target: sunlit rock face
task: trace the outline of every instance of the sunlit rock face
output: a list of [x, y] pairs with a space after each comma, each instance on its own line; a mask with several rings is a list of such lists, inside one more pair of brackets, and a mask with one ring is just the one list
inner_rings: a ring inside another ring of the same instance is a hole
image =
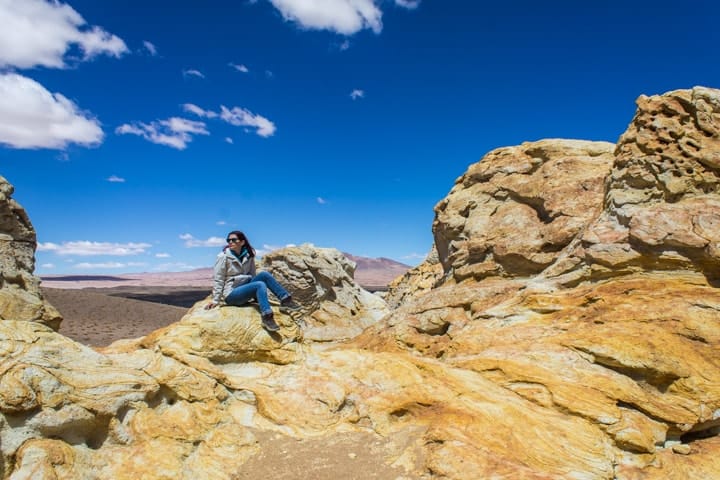
[[720, 277], [720, 97], [718, 90], [697, 87], [691, 90], [680, 90], [654, 97], [639, 97], [637, 113], [628, 129], [621, 137], [616, 152], [616, 159], [607, 183], [603, 213], [582, 236], [582, 242], [565, 265], [559, 265], [554, 274], [570, 269], [562, 280], [572, 282], [590, 278], [600, 278], [650, 270], [694, 270], [714, 280]]
[[605, 180], [612, 166], [614, 145], [609, 143], [566, 140], [543, 140], [514, 147], [500, 148], [489, 153], [458, 179], [447, 197], [437, 204], [433, 230], [439, 259], [450, 279], [459, 282], [469, 279], [478, 280], [490, 277], [526, 277], [538, 274], [556, 261], [563, 251], [601, 210]]
[[442, 265], [439, 260], [438, 254], [434, 245], [430, 252], [426, 257], [424, 261], [401, 276], [389, 283], [387, 292], [384, 297], [385, 300], [391, 308], [396, 308], [403, 304], [407, 299], [423, 294], [440, 284], [444, 277], [444, 273]]
[[349, 339], [357, 335], [389, 313], [390, 309], [382, 298], [365, 290], [354, 281], [355, 264], [337, 249], [329, 248], [319, 248], [308, 244], [295, 247], [288, 247], [273, 251], [262, 258], [261, 267], [269, 272], [292, 293], [294, 299], [304, 306], [304, 311], [298, 315], [292, 314], [305, 324], [304, 333], [306, 339], [316, 341], [332, 341]]
[[[435, 231], [437, 254], [393, 284], [387, 297], [394, 309], [365, 296], [352, 281], [352, 265], [337, 250], [295, 246], [268, 256], [263, 263], [305, 307], [301, 316], [284, 314], [274, 305], [281, 331], [266, 333], [255, 306], [204, 309], [201, 301], [178, 323], [139, 339], [118, 342], [100, 351], [89, 350], [34, 322], [0, 321], [0, 477], [17, 479], [254, 479], [264, 460], [281, 451], [285, 456], [311, 442], [298, 475], [297, 465], [276, 461], [268, 478], [311, 478], [339, 438], [364, 438], [355, 447], [335, 455], [352, 462], [370, 450], [376, 457], [351, 473], [358, 478], [441, 479], [706, 480], [720, 476], [720, 294], [715, 284], [713, 207], [720, 199], [715, 188], [719, 102], [717, 90], [696, 89], [638, 99], [638, 113], [616, 148], [604, 143], [549, 140], [498, 150], [471, 166], [436, 209]], [[698, 152], [682, 155], [691, 143], [701, 146]]]
[[27, 320], [41, 322], [57, 330], [62, 319], [58, 311], [43, 299], [39, 286], [41, 280], [33, 275], [35, 261], [34, 254], [37, 245], [35, 231], [25, 211], [12, 197], [15, 188], [0, 175], [0, 319]]

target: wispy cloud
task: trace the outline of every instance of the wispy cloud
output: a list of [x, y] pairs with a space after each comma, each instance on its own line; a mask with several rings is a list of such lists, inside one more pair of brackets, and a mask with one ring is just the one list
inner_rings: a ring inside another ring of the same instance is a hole
[[155, 56], [158, 54], [156, 46], [152, 43], [148, 41], [143, 41], [143, 45], [146, 50], [150, 55]]
[[[255, 114], [245, 108], [237, 107], [230, 109], [221, 104], [221, 110], [219, 113], [204, 109], [194, 104], [188, 103], [182, 106], [185, 111], [196, 115], [203, 118], [219, 118], [228, 123], [234, 126], [241, 126], [254, 128], [257, 135], [264, 137], [272, 136], [276, 132], [276, 127], [274, 123], [268, 119], [258, 114]], [[229, 143], [233, 143], [229, 137], [225, 137], [225, 141]]]
[[366, 93], [362, 90], [358, 89], [354, 89], [350, 94], [351, 99], [355, 100], [360, 98], [364, 98], [365, 94]]
[[56, 265], [51, 263], [45, 263], [40, 265], [41, 268], [50, 270], [56, 268]]
[[207, 110], [205, 110], [198, 106], [190, 103], [187, 103], [182, 105], [183, 110], [190, 113], [194, 114], [200, 117], [207, 118], [214, 118], [219, 117], [217, 113]]
[[276, 130], [275, 124], [268, 119], [260, 115], [255, 114], [246, 109], [239, 107], [235, 107], [229, 109], [223, 105], [221, 107], [220, 118], [234, 126], [244, 126], [256, 129], [256, 132], [259, 136], [266, 137], [272, 136]]
[[153, 143], [164, 145], [181, 150], [185, 149], [188, 143], [192, 141], [194, 135], [209, 135], [204, 122], [194, 121], [177, 117], [172, 117], [165, 120], [154, 121], [149, 124], [143, 123], [124, 124], [116, 128], [115, 134], [130, 134], [139, 136]]
[[199, 268], [206, 267], [206, 265], [201, 266], [193, 265], [188, 264], [183, 262], [173, 262], [169, 263], [165, 263], [154, 266], [152, 270], [158, 272], [172, 272], [194, 270]]
[[382, 12], [375, 4], [375, 0], [330, 0], [310, 2], [306, 0], [269, 0], [279, 10], [286, 21], [291, 21], [306, 29], [328, 30], [347, 35], [352, 35], [363, 29], [368, 28], [378, 34], [382, 29]]
[[222, 226], [227, 225], [227, 222], [223, 220], [221, 220], [216, 222], [216, 225]]
[[126, 179], [115, 175], [112, 175], [106, 179], [108, 182], [115, 183], [125, 183]]
[[183, 70], [183, 75], [186, 76], [194, 76], [200, 78], [205, 78], [204, 74], [198, 70], [194, 69], [190, 69], [186, 70]]
[[231, 62], [228, 65], [238, 71], [244, 73], [248, 73], [249, 71], [249, 69], [243, 64], [236, 64]]
[[427, 256], [427, 254], [413, 253], [408, 254], [402, 257], [403, 260], [414, 261], [419, 261], [424, 260]]
[[316, 199], [317, 203], [323, 205], [327, 204], [327, 200], [322, 197], [317, 197]]
[[415, 9], [420, 5], [421, 1], [422, 0], [395, 0], [396, 5], [409, 9]]
[[184, 245], [189, 248], [206, 247], [221, 247], [226, 245], [225, 239], [220, 237], [209, 237], [208, 239], [204, 240], [197, 239], [192, 235], [188, 233], [180, 234], [179, 238], [185, 242]]
[[79, 109], [74, 103], [59, 93], [51, 93], [34, 80], [14, 73], [0, 74], [0, 143], [15, 148], [49, 148], [62, 149], [71, 143], [88, 146], [100, 144], [104, 137], [98, 121]]
[[59, 244], [50, 242], [38, 243], [37, 251], [52, 252], [61, 255], [90, 256], [130, 256], [145, 253], [152, 244], [139, 242], [121, 243], [102, 242], [86, 241], [72, 241]]
[[226, 143], [230, 144], [234, 144], [234, 140], [230, 137], [225, 137], [225, 139], [224, 139]]
[[158, 258], [170, 258], [171, 256], [170, 254], [162, 252], [163, 253], [159, 253], [155, 254], [155, 257]]
[[338, 47], [340, 51], [345, 51], [349, 49], [350, 48], [350, 44], [349, 40], [344, 40]]
[[123, 40], [97, 26], [89, 26], [80, 14], [68, 5], [56, 1], [34, 0], [1, 0], [0, 5], [0, 24], [3, 28], [0, 32], [0, 68], [5, 67], [30, 68], [38, 66], [61, 68], [66, 67], [66, 54], [72, 46], [77, 46], [83, 53], [83, 59], [87, 60], [102, 54], [118, 57], [129, 51]]

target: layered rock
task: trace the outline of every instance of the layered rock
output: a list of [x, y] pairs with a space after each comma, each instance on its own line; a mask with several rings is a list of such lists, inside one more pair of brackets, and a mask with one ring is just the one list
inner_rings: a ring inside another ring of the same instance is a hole
[[479, 280], [489, 277], [526, 277], [538, 274], [557, 260], [561, 253], [602, 209], [603, 185], [612, 165], [614, 145], [609, 143], [562, 140], [543, 140], [514, 147], [501, 148], [490, 152], [458, 179], [447, 197], [436, 205], [433, 231], [439, 258], [450, 279], [459, 282], [468, 279]]
[[305, 312], [301, 314], [305, 327], [305, 339], [317, 341], [332, 341], [352, 338], [388, 314], [390, 310], [383, 299], [361, 288], [354, 280], [355, 264], [337, 249], [327, 248], [318, 248], [308, 244], [295, 247], [288, 247], [271, 252], [263, 257], [260, 267], [268, 271], [289, 289], [295, 299], [305, 307]]
[[418, 265], [392, 281], [388, 285], [388, 290], [383, 298], [388, 304], [393, 309], [397, 308], [411, 298], [416, 297], [428, 292], [433, 288], [439, 285], [444, 278], [444, 272], [443, 267], [439, 260], [437, 250], [433, 244], [432, 249], [423, 261]]
[[[720, 478], [720, 293], [714, 285], [715, 185], [720, 90], [698, 89], [639, 99], [637, 114], [613, 156], [611, 144], [549, 140], [494, 151], [468, 170], [437, 208], [434, 226], [438, 253], [395, 285], [388, 296], [400, 305], [389, 314], [352, 284], [352, 266], [338, 251], [297, 246], [267, 257], [263, 264], [305, 305], [305, 330], [294, 319], [277, 311], [281, 332], [271, 335], [261, 329], [257, 310], [253, 306], [203, 310], [201, 301], [178, 323], [140, 339], [119, 343], [95, 353], [34, 322], [0, 322], [0, 429], [0, 476], [13, 479], [102, 478], [242, 478], [259, 475], [245, 468], [287, 438], [286, 450], [312, 440], [320, 452], [336, 438], [363, 438], [359, 451], [374, 447], [386, 479], [567, 479], [612, 480]], [[316, 458], [310, 452], [301, 476], [313, 476]], [[280, 460], [269, 477], [291, 478]], [[357, 478], [373, 478], [375, 472], [356, 471]], [[694, 143], [701, 147], [695, 154], [683, 155]]]
[[39, 286], [40, 282], [39, 278], [33, 275], [35, 259], [34, 255], [37, 244], [35, 231], [26, 212], [12, 197], [15, 189], [0, 175], [0, 319], [24, 320], [41, 322], [57, 330], [60, 325], [62, 318], [58, 311], [43, 299]]

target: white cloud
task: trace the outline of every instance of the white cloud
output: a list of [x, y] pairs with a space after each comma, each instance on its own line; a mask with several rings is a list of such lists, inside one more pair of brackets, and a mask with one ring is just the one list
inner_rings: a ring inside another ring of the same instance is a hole
[[115, 175], [112, 175], [106, 179], [108, 182], [115, 183], [123, 183], [126, 181], [125, 178], [120, 177]]
[[44, 263], [46, 264], [41, 264], [40, 267], [44, 269], [52, 269], [56, 268], [55, 264], [49, 263]]
[[327, 204], [327, 202], [324, 198], [320, 197], [317, 197], [316, 202], [317, 200], [317, 203], [322, 205]]
[[148, 41], [143, 41], [143, 45], [146, 50], [150, 53], [150, 55], [156, 56], [157, 54], [157, 50], [156, 46], [152, 43]]
[[154, 255], [156, 256], [154, 257], [159, 258], [170, 258], [171, 256], [170, 254], [166, 253], [158, 253]]
[[223, 220], [221, 220], [216, 222], [216, 225], [222, 226], [227, 225], [227, 222]]
[[244, 126], [256, 128], [256, 132], [259, 136], [266, 137], [272, 136], [276, 130], [275, 124], [263, 116], [254, 114], [246, 109], [238, 107], [236, 107], [229, 109], [224, 106], [221, 106], [220, 118], [234, 126]]
[[183, 110], [187, 112], [192, 113], [200, 117], [209, 118], [215, 118], [219, 115], [217, 113], [207, 110], [205, 110], [198, 106], [190, 103], [187, 103], [182, 105]]
[[193, 135], [209, 135], [204, 122], [199, 122], [177, 117], [173, 117], [166, 120], [155, 121], [148, 124], [142, 123], [124, 124], [116, 128], [115, 134], [130, 134], [140, 136], [153, 143], [169, 146], [181, 150], [185, 149], [188, 143], [192, 141]]
[[34, 0], [0, 0], [0, 67], [31, 68], [37, 66], [60, 68], [65, 66], [65, 55], [72, 46], [76, 46], [82, 51], [85, 60], [103, 54], [119, 57], [128, 50], [122, 39], [96, 26], [88, 26], [80, 14], [71, 7], [58, 1]]
[[192, 234], [186, 233], [187, 234], [182, 234], [178, 237], [185, 242], [185, 247], [191, 248], [202, 247], [221, 247], [226, 245], [225, 239], [220, 237], [211, 237], [205, 240], [196, 239]]
[[147, 249], [151, 247], [151, 244], [145, 243], [138, 243], [132, 242], [123, 244], [119, 243], [83, 241], [72, 241], [59, 244], [50, 242], [42, 243], [38, 243], [37, 250], [51, 252], [61, 255], [92, 256], [96, 255], [119, 256], [130, 256], [145, 253]]
[[186, 76], [195, 76], [201, 78], [205, 78], [205, 75], [201, 72], [195, 69], [189, 69], [183, 71], [183, 75]]
[[[257, 128], [256, 133], [263, 137], [268, 137], [273, 135], [276, 130], [274, 123], [268, 119], [260, 115], [255, 114], [246, 109], [239, 107], [234, 107], [231, 109], [221, 105], [221, 112], [219, 113], [204, 109], [194, 104], [188, 103], [183, 105], [183, 109], [187, 112], [192, 113], [203, 118], [214, 118], [219, 117], [226, 122], [236, 126], [243, 126]], [[231, 138], [227, 137], [224, 140], [229, 143], [233, 143]]]
[[338, 47], [340, 51], [345, 51], [349, 49], [350, 48], [350, 44], [349, 40], [345, 39]]
[[355, 100], [359, 98], [364, 98], [365, 94], [366, 93], [362, 90], [358, 89], [354, 89], [350, 94], [351, 99]]
[[225, 142], [229, 144], [233, 144], [234, 142], [232, 138], [230, 137], [226, 137], [225, 140]]
[[34, 80], [14, 73], [0, 74], [0, 143], [15, 148], [54, 148], [61, 149], [72, 143], [89, 146], [100, 144], [104, 135], [97, 120], [80, 111], [74, 103], [59, 93], [51, 93]]
[[373, 0], [269, 0], [278, 9], [286, 20], [294, 22], [304, 28], [320, 30], [329, 30], [348, 36], [368, 27], [378, 34], [382, 29], [382, 13]]
[[243, 73], [247, 73], [250, 71], [249, 70], [245, 65], [241, 64], [239, 64], [229, 63], [228, 65], [238, 71]]
[[418, 7], [421, 2], [421, 0], [395, 0], [396, 5], [409, 9], [414, 9]]

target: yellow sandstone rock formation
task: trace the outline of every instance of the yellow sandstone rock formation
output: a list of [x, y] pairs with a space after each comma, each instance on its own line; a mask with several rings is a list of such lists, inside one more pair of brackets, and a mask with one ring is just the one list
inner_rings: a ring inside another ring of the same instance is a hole
[[[434, 225], [436, 255], [394, 284], [387, 297], [394, 309], [352, 283], [352, 267], [337, 251], [303, 246], [269, 254], [262, 266], [280, 277], [306, 306], [304, 321], [277, 312], [281, 332], [271, 335], [261, 328], [257, 310], [251, 307], [205, 310], [199, 302], [180, 322], [140, 339], [119, 342], [98, 352], [77, 344], [39, 323], [6, 319], [0, 326], [0, 477], [13, 479], [248, 479], [257, 458], [271, 458], [281, 441], [284, 456], [312, 441], [317, 456], [344, 438], [363, 439], [364, 445], [344, 456], [350, 463], [366, 458], [364, 469], [338, 478], [447, 479], [705, 480], [720, 477], [720, 292], [717, 285], [720, 130], [720, 90], [697, 88], [638, 99], [638, 113], [616, 147], [607, 143], [547, 140], [496, 150], [468, 169], [437, 207]], [[279, 461], [272, 466], [273, 478], [311, 478], [317, 465], [308, 460], [300, 471]]]

